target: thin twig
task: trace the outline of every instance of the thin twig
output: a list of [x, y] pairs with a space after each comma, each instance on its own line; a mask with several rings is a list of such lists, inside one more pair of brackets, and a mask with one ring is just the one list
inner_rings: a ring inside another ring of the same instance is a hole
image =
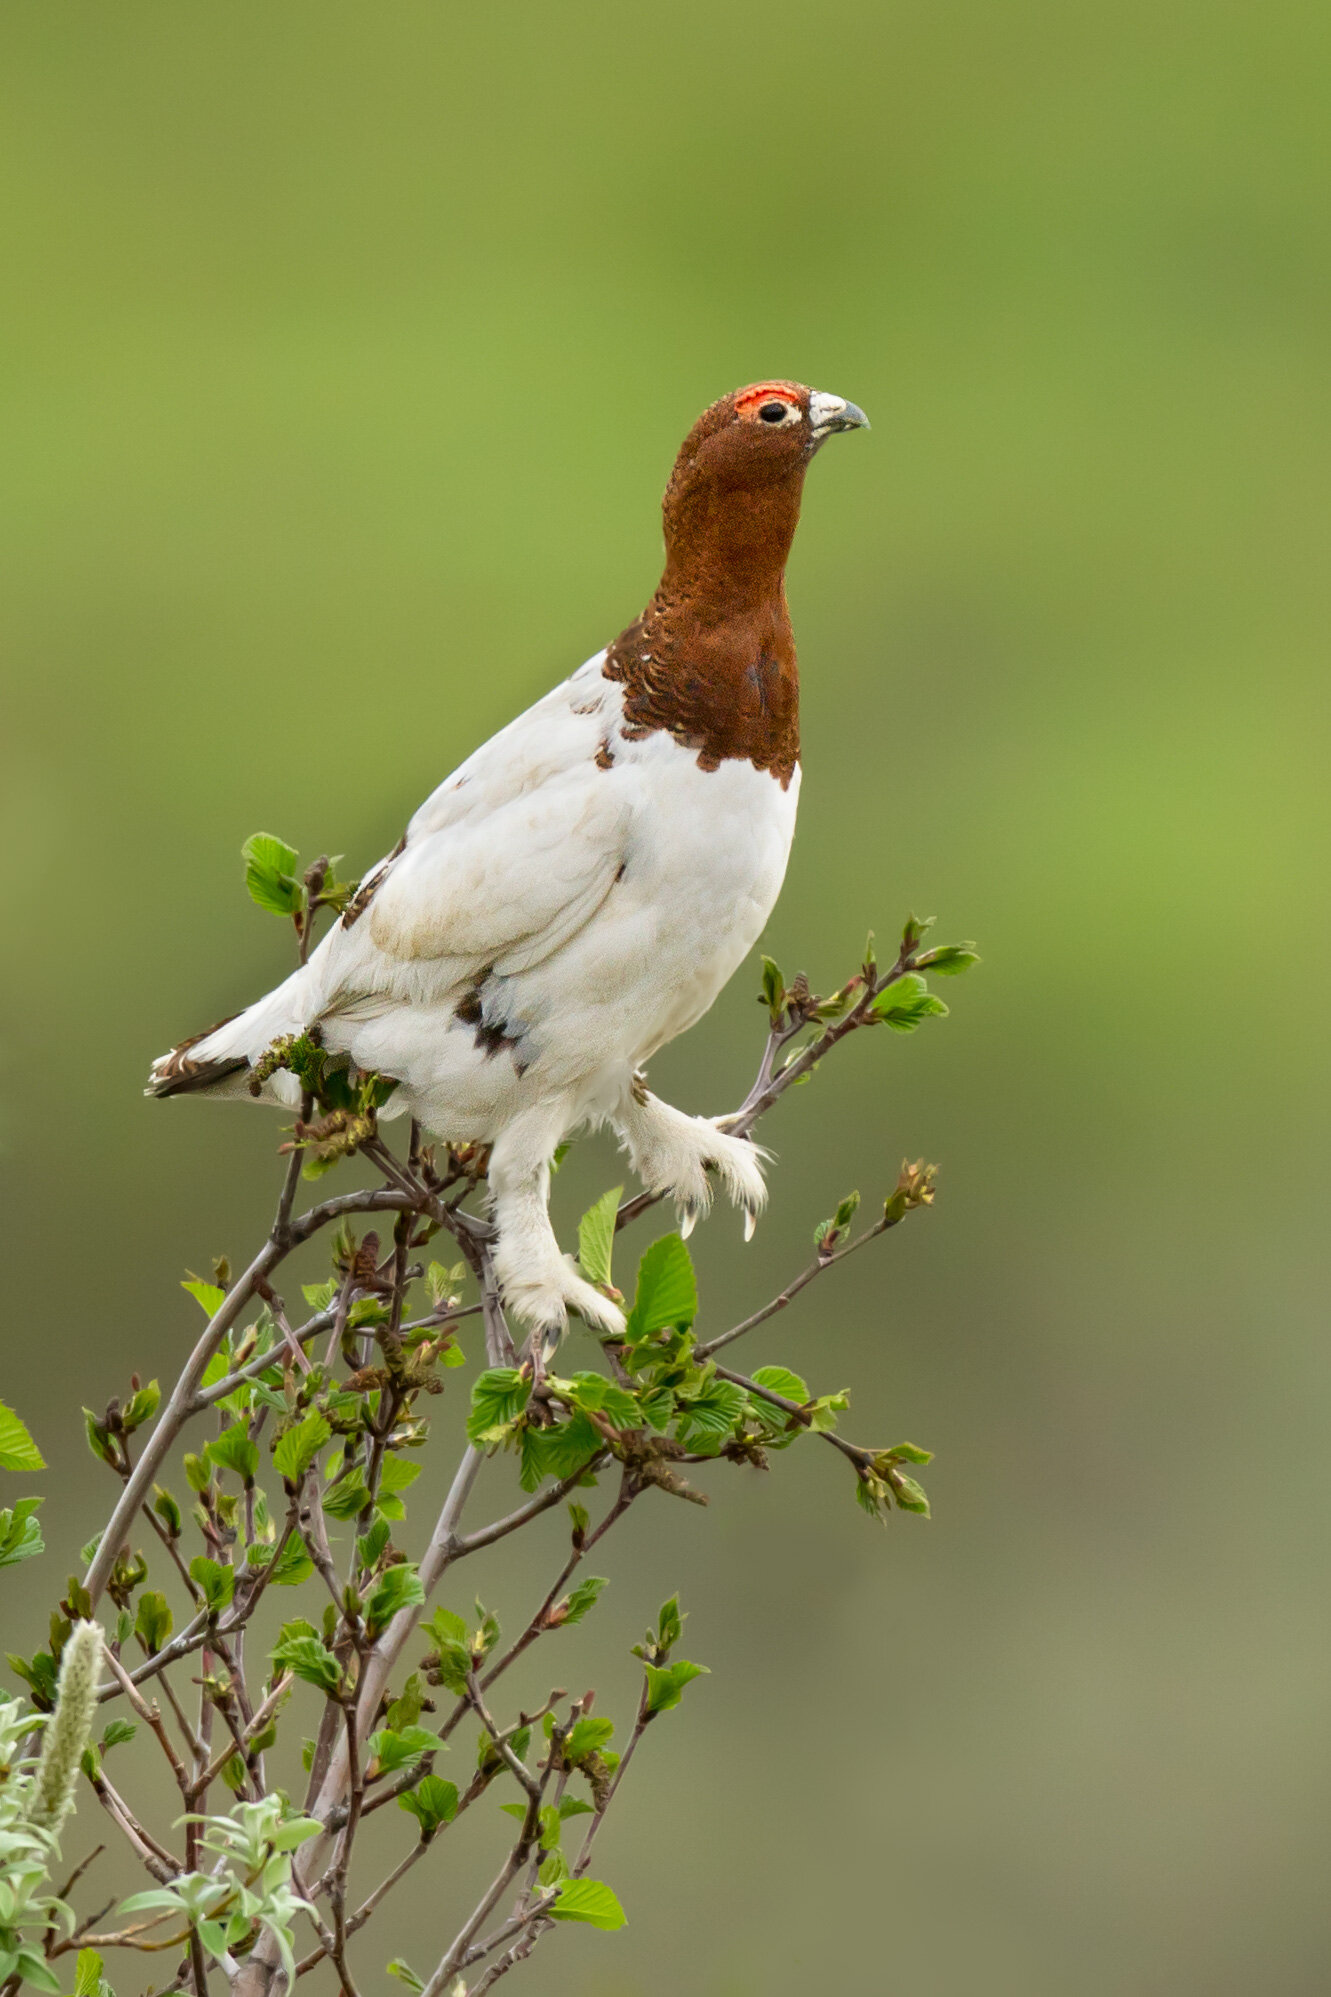
[[774, 1299], [744, 1320], [711, 1340], [700, 1343], [695, 1350], [695, 1358], [704, 1360], [754, 1329], [785, 1308], [816, 1278], [900, 1222], [884, 1217], [843, 1248], [826, 1255], [821, 1254]]
[[219, 1776], [237, 1748], [243, 1753], [250, 1742], [262, 1732], [266, 1723], [286, 1695], [294, 1681], [291, 1672], [284, 1672], [243, 1730], [240, 1741], [223, 1749], [189, 1787], [191, 1795], [196, 1798], [202, 1795]]
[[114, 1653], [108, 1647], [103, 1650], [109, 1667], [124, 1691], [133, 1709], [154, 1734], [162, 1748], [183, 1796], [190, 1795], [189, 1778], [167, 1734], [160, 1711], [154, 1703], [151, 1707], [138, 1691], [130, 1676]]

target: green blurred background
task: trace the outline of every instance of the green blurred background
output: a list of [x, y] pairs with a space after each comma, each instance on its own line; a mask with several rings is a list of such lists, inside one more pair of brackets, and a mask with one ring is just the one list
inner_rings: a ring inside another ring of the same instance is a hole
[[[525, 1976], [549, 1997], [750, 1997], [889, 1985], [942, 1997], [1311, 1997], [1328, 1989], [1325, 1226], [1326, 694], [1331, 18], [1315, 4], [790, 4], [516, 9], [64, 3], [0, 21], [4, 452], [3, 884], [7, 1293], [4, 1386], [44, 1445], [48, 1559], [2, 1577], [8, 1643], [33, 1646], [53, 1587], [106, 1505], [76, 1414], [142, 1373], [173, 1374], [196, 1325], [177, 1276], [255, 1241], [271, 1208], [276, 1124], [238, 1109], [140, 1099], [148, 1057], [254, 994], [286, 967], [287, 939], [242, 894], [237, 847], [260, 826], [363, 868], [450, 765], [630, 619], [658, 573], [658, 491], [699, 408], [739, 381], [786, 373], [861, 401], [875, 428], [826, 451], [811, 476], [789, 583], [806, 684], [804, 816], [767, 948], [826, 988], [913, 906], [985, 952], [943, 1027], [851, 1046], [771, 1119], [774, 1203], [751, 1249], [727, 1212], [695, 1236], [710, 1317], [751, 1308], [805, 1261], [811, 1226], [849, 1186], [879, 1196], [906, 1153], [942, 1161], [940, 1205], [823, 1285], [751, 1347], [855, 1393], [853, 1434], [932, 1445], [935, 1520], [871, 1527], [831, 1451], [713, 1478], [713, 1509], [646, 1504], [609, 1560], [615, 1586], [563, 1671], [627, 1705], [633, 1635], [670, 1587], [692, 1611], [687, 1650], [714, 1668], [645, 1754], [601, 1853], [632, 1926], [554, 1937]], [[731, 1107], [756, 1060], [760, 1023], [747, 970], [703, 1024], [653, 1066], [654, 1085], [697, 1111]], [[425, 1967], [457, 1884], [441, 1859], [361, 1956], [369, 1989], [396, 1951]], [[578, 1149], [558, 1187], [561, 1224], [617, 1174], [605, 1140]], [[514, 1554], [491, 1588], [511, 1617], [528, 1605], [554, 1541]]]

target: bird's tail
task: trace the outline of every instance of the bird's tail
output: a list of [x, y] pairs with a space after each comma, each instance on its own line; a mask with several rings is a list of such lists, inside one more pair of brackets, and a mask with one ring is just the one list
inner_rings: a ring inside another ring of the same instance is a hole
[[[247, 1074], [252, 1066], [277, 1038], [302, 1031], [309, 1023], [311, 996], [308, 965], [247, 1009], [185, 1039], [153, 1063], [145, 1094], [159, 1098], [186, 1093], [205, 1093], [217, 1096], [244, 1096], [251, 1093]], [[280, 1070], [265, 1082], [261, 1093], [269, 1100], [299, 1102], [301, 1090], [293, 1077]]]

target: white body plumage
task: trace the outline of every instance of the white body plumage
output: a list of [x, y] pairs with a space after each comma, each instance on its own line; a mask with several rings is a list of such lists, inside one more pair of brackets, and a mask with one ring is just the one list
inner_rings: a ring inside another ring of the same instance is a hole
[[[671, 1193], [688, 1216], [708, 1204], [707, 1165], [716, 1166], [733, 1197], [755, 1212], [765, 1196], [754, 1147], [659, 1102], [633, 1081], [641, 1062], [700, 1018], [757, 940], [782, 885], [795, 824], [799, 769], [788, 784], [738, 758], [710, 770], [665, 730], [622, 734], [622, 686], [602, 675], [602, 652], [488, 741], [439, 786], [411, 820], [404, 848], [366, 876], [375, 886], [359, 916], [332, 928], [303, 969], [189, 1050], [192, 1061], [257, 1060], [277, 1037], [318, 1024], [324, 1046], [401, 1083], [384, 1114], [410, 1113], [439, 1138], [492, 1144], [490, 1174], [500, 1238], [496, 1264], [507, 1301], [526, 1322], [555, 1331], [572, 1305], [599, 1328], [617, 1330], [620, 1316], [561, 1256], [546, 1214], [549, 1157], [564, 1135], [587, 1121], [613, 1123], [648, 1189]], [[291, 1102], [295, 1081], [279, 1072], [264, 1092]], [[212, 1092], [249, 1093], [241, 1072]]]

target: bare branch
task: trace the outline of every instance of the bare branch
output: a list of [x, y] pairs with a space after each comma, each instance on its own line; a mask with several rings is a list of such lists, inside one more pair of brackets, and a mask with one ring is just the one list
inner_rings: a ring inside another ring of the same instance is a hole
[[885, 1216], [845, 1247], [825, 1255], [821, 1254], [774, 1299], [737, 1325], [696, 1347], [696, 1358], [704, 1360], [754, 1329], [784, 1309], [816, 1278], [900, 1222]]

